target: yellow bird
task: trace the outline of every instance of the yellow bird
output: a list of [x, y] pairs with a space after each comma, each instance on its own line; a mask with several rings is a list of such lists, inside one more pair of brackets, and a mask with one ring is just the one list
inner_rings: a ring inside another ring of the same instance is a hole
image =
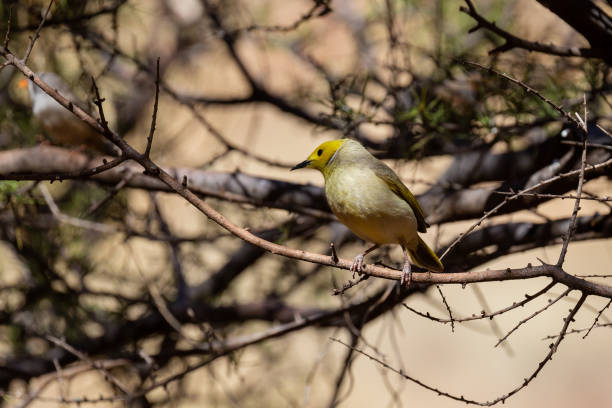
[[402, 246], [405, 258], [402, 273], [401, 285], [409, 285], [411, 280], [411, 270], [410, 259], [416, 265], [435, 272], [442, 272], [444, 268], [438, 257], [419, 236], [418, 232], [426, 232], [427, 224], [422, 210], [416, 199], [391, 168], [373, 156], [358, 142], [348, 139], [326, 141], [318, 146], [306, 160], [291, 169], [312, 168], [321, 171], [325, 180], [325, 194], [331, 209], [338, 219], [359, 237], [375, 244], [354, 258], [351, 271], [360, 273], [365, 255], [384, 244], [398, 244]]

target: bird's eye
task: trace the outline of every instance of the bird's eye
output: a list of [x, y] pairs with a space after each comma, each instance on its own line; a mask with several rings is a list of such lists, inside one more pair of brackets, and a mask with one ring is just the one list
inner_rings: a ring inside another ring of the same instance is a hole
[[324, 150], [320, 149], [317, 151], [317, 155], [320, 156], [322, 155], [323, 151]]

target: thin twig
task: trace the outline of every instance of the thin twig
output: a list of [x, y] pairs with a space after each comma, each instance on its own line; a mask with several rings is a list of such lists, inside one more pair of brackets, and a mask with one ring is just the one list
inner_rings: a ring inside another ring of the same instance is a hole
[[51, 335], [46, 335], [45, 338], [51, 342], [77, 357], [78, 359], [88, 363], [93, 367], [103, 373], [105, 378], [122, 391], [126, 395], [130, 394], [130, 390], [118, 379], [109, 372], [104, 366], [105, 365], [93, 360], [88, 356], [84, 353], [81, 352], [69, 344], [64, 340]]
[[442, 301], [449, 315], [449, 319], [451, 326], [451, 332], [455, 333], [454, 332], [455, 318], [454, 320], [453, 315], [450, 307], [440, 287], [440, 285], [436, 285], [436, 287], [442, 299]]
[[[538, 183], [507, 197], [500, 203], [490, 210], [484, 213], [482, 217], [470, 226], [466, 231], [462, 233], [451, 243], [440, 257], [441, 260], [459, 243], [472, 231], [493, 214], [497, 213], [501, 208], [509, 202], [518, 199], [524, 194], [565, 178], [571, 177], [582, 173], [582, 169], [578, 169], [552, 177]], [[603, 168], [612, 165], [612, 158], [604, 162], [593, 165], [588, 165], [584, 170], [588, 172]]]
[[[590, 328], [574, 329], [567, 331], [566, 335], [575, 334], [579, 334], [589, 330], [591, 328], [589, 327]], [[612, 327], [612, 323], [598, 323], [592, 328]], [[558, 335], [549, 335], [544, 337], [540, 340], [547, 340], [554, 339], [558, 338]]]
[[[69, 399], [45, 397], [40, 395], [46, 388], [56, 381], [57, 377], [53, 374], [46, 374], [36, 380], [36, 388], [31, 392], [26, 395], [16, 395], [4, 394], [0, 391], [0, 396], [5, 397], [10, 397], [16, 399], [23, 399], [22, 403], [16, 406], [16, 408], [25, 408], [35, 400], [43, 402], [53, 402], [57, 404], [80, 404], [90, 402], [96, 402], [95, 400], [81, 399]], [[63, 379], [70, 379], [76, 376], [94, 370], [98, 370], [89, 363], [77, 364], [63, 369]], [[130, 367], [133, 363], [127, 360], [106, 360], [104, 361], [97, 361], [97, 364], [108, 370], [120, 367]], [[120, 400], [124, 400], [124, 396], [115, 396], [111, 397], [99, 397], [102, 398], [112, 398], [113, 401]]]
[[33, 49], [35, 42], [39, 38], [40, 32], [47, 18], [54, 1], [55, 0], [50, 0], [49, 4], [47, 8], [44, 13], [40, 23], [35, 31], [34, 35], [31, 39], [27, 49], [21, 61], [23, 64], [27, 64], [27, 61]]
[[263, 26], [254, 24], [244, 28], [237, 29], [231, 32], [233, 36], [243, 31], [248, 32], [254, 31], [271, 32], [288, 32], [293, 31], [300, 27], [304, 23], [311, 20], [315, 17], [323, 17], [332, 11], [330, 5], [331, 1], [325, 0], [315, 0], [313, 6], [297, 20], [291, 24], [284, 26], [279, 25]]
[[4, 48], [8, 49], [8, 47], [10, 39], [11, 30], [12, 18], [12, 14], [13, 6], [12, 4], [8, 7], [8, 11], [7, 30], [5, 36], [4, 42], [3, 44]]
[[83, 217], [89, 217], [94, 214], [107, 203], [125, 187], [136, 174], [136, 172], [130, 170], [132, 168], [128, 168], [125, 175], [117, 184], [112, 187], [106, 196], [102, 199], [94, 203], [83, 213]]
[[[523, 306], [533, 300], [544, 294], [554, 286], [557, 282], [552, 281], [541, 290], [532, 295], [525, 294], [525, 299], [520, 302], [516, 302], [511, 305], [491, 313], [486, 313], [483, 309], [479, 315], [472, 315], [471, 317], [461, 318], [454, 318], [455, 322], [459, 323], [476, 320], [487, 319], [494, 319], [492, 318]], [[403, 303], [402, 304], [405, 308], [418, 315], [433, 321], [446, 324], [452, 322], [448, 319], [444, 319], [432, 316], [429, 312], [425, 313], [419, 311]]]
[[564, 238], [558, 261], [557, 262], [557, 266], [562, 266], [565, 258], [570, 241], [575, 230], [576, 220], [580, 207], [580, 202], [584, 180], [584, 174], [586, 165], [587, 151], [586, 140], [587, 142], [587, 116], [586, 95], [584, 95], [584, 118], [581, 119], [577, 113], [576, 115], [581, 125], [582, 133], [582, 142], [583, 144], [581, 162], [580, 172], [574, 207], [571, 218], [566, 237]]
[[331, 295], [335, 296], [344, 294], [345, 292], [361, 283], [369, 278], [370, 276], [365, 274], [361, 274], [356, 280], [348, 280], [348, 282], [343, 285], [341, 289], [334, 288]]
[[29, 173], [18, 173], [0, 174], [0, 180], [19, 180], [52, 181], [60, 181], [72, 179], [84, 179], [101, 173], [111, 169], [121, 164], [127, 160], [127, 157], [122, 156], [110, 161], [104, 160], [104, 163], [95, 167], [77, 171], [61, 172]]
[[591, 326], [589, 328], [586, 333], [582, 338], [584, 339], [588, 336], [591, 331], [598, 323], [598, 321], [602, 314], [612, 303], [612, 299], [610, 299], [605, 306], [601, 309], [599, 311]]
[[474, 400], [466, 399], [463, 395], [459, 396], [451, 394], [426, 384], [419, 380], [405, 373], [400, 369], [398, 370], [382, 360], [358, 348], [343, 342], [342, 340], [331, 337], [329, 339], [342, 345], [372, 360], [385, 368], [398, 374], [404, 378], [416, 384], [441, 396], [444, 396], [448, 398], [470, 404], [479, 405], [487, 405]]
[[343, 315], [353, 307], [349, 305], [329, 312], [317, 314], [309, 317], [298, 316], [296, 321], [276, 326], [258, 333], [247, 335], [233, 339], [223, 340], [221, 344], [217, 344], [210, 348], [211, 356], [202, 361], [189, 366], [179, 373], [170, 375], [164, 379], [154, 383], [132, 395], [139, 396], [144, 395], [160, 387], [164, 387], [173, 382], [182, 379], [185, 375], [209, 364], [220, 357], [224, 356], [241, 349], [297, 330], [329, 319], [335, 317]]
[[[481, 286], [476, 284], [477, 285], [471, 285], [471, 288], [484, 312], [489, 313], [490, 308], [488, 304], [487, 299], [485, 295], [481, 289]], [[503, 333], [496, 319], [490, 318], [489, 317], [488, 322], [494, 336], [498, 338], [502, 336]], [[504, 342], [502, 346], [504, 350], [509, 356], [513, 356], [514, 352], [511, 346], [508, 342]], [[554, 280], [548, 285], [552, 286], [554, 284]]]
[[[587, 111], [586, 102], [586, 94], [584, 97], [584, 109], [585, 115], [584, 122], [579, 116], [575, 118], [567, 112], [537, 91], [526, 84], [504, 73], [497, 71], [491, 67], [487, 67], [474, 62], [459, 60], [460, 63], [491, 72], [507, 80], [520, 86], [528, 92], [533, 94], [556, 110], [564, 117], [574, 123], [583, 130], [584, 136], [583, 143], [586, 143], [586, 133], [587, 135], [586, 120]], [[491, 210], [487, 212], [465, 232], [460, 235], [446, 250], [439, 259], [441, 259], [469, 233], [491, 215], [495, 213], [510, 200], [514, 200], [523, 194], [543, 185], [553, 181], [559, 176], [557, 176], [532, 186], [512, 196], [508, 197]], [[582, 167], [577, 172], [580, 174], [579, 179], [579, 186], [581, 190], [584, 175], [584, 168]], [[475, 11], [473, 6], [470, 0], [465, 0], [473, 11]], [[585, 164], [586, 158], [585, 156], [582, 164]], [[583, 151], [583, 156], [587, 154]], [[560, 261], [562, 262], [561, 256]]]
[[505, 335], [501, 338], [497, 342], [494, 347], [498, 346], [503, 342], [513, 333], [525, 323], [532, 319], [539, 314], [543, 312], [564, 297], [567, 296], [572, 289], [568, 287], [568, 289], [556, 298], [548, 303], [542, 308], [539, 309], [524, 319], [520, 321]]
[[505, 73], [495, 70], [494, 68], [485, 66], [474, 62], [463, 60], [457, 60], [462, 64], [475, 67], [495, 74], [523, 88], [525, 91], [534, 95], [550, 106], [558, 112], [565, 118], [572, 122], [581, 127], [581, 123], [558, 105], [553, 102], [549, 99], [544, 96], [539, 92], [521, 81], [516, 79]]
[[489, 55], [508, 51], [514, 48], [518, 48], [553, 55], [565, 57], [573, 56], [577, 56], [585, 58], [602, 58], [601, 51], [590, 48], [579, 48], [575, 47], [565, 48], [557, 46], [553, 44], [543, 44], [539, 42], [530, 41], [520, 38], [497, 26], [495, 22], [491, 22], [478, 13], [471, 0], [465, 0], [468, 8], [462, 6], [458, 9], [476, 20], [476, 26], [469, 30], [470, 34], [478, 29], [483, 28], [503, 38], [505, 42], [501, 45], [489, 51]]
[[155, 132], [158, 107], [159, 92], [160, 74], [160, 59], [158, 56], [156, 64], [156, 76], [155, 85], [156, 87], [154, 103], [150, 131], [147, 140], [146, 151], [145, 149], [144, 157], [148, 159], [150, 156], [150, 152], [152, 147], [154, 132]]
[[374, 361], [383, 367], [398, 374], [404, 378], [426, 389], [448, 398], [470, 404], [481, 406], [492, 406], [505, 401], [527, 386], [539, 373], [552, 358], [552, 356], [557, 350], [567, 331], [569, 324], [573, 321], [574, 317], [583, 304], [587, 297], [584, 293], [564, 320], [564, 323], [555, 343], [551, 344], [550, 350], [543, 360], [538, 365], [534, 372], [519, 385], [515, 388], [507, 393], [490, 401], [483, 402], [465, 398], [463, 395], [457, 396], [428, 385], [417, 379], [408, 375], [401, 370], [398, 370], [382, 360], [364, 351], [347, 344], [338, 339], [331, 338], [329, 339], [341, 344], [348, 348], [352, 348], [356, 352], [365, 356]]
[[112, 133], [108, 126], [108, 122], [105, 117], [103, 106], [104, 98], [101, 98], [99, 90], [94, 77], [92, 77], [92, 86], [95, 92], [95, 96], [94, 103], [97, 106], [100, 117], [98, 121], [105, 133], [107, 132]]
[[338, 257], [336, 250], [335, 245], [332, 241], [330, 244], [330, 245], [332, 260], [336, 262], [337, 262], [339, 258]]
[[612, 138], [612, 134], [608, 131], [598, 124], [596, 124], [597, 129], [598, 128], [608, 136]]
[[[575, 195], [570, 194], [566, 195], [562, 195], [543, 193], [522, 193], [523, 196], [539, 198], [567, 199], [576, 199], [579, 198]], [[607, 196], [601, 197], [594, 196], [592, 197], [580, 197], [581, 200], [593, 201], [606, 202], [612, 202], [612, 197]], [[510, 196], [517, 194], [512, 192], [498, 191], [494, 191], [493, 194], [506, 195]]]
[[117, 232], [117, 229], [108, 225], [94, 222], [73, 217], [63, 214], [55, 202], [44, 184], [39, 184], [38, 187], [50, 210], [53, 215], [59, 222], [71, 225], [76, 227], [103, 233], [110, 233]]
[[[586, 143], [587, 147], [592, 148], [600, 148], [608, 150], [612, 150], [612, 146], [611, 145], [592, 143]], [[583, 146], [583, 142], [573, 141], [568, 141], [561, 141], [562, 144], [573, 145]]]
[[56, 368], [58, 386], [61, 398], [66, 399], [64, 379], [61, 366], [58, 359], [54, 357], [53, 362], [55, 370]]

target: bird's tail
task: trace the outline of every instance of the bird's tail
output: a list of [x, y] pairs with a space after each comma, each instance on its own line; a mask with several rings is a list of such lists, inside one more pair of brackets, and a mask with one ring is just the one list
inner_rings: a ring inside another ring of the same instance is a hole
[[443, 272], [444, 267], [440, 260], [437, 256], [419, 236], [417, 247], [414, 249], [408, 249], [409, 254], [411, 259], [413, 263], [419, 266], [429, 270], [433, 272]]

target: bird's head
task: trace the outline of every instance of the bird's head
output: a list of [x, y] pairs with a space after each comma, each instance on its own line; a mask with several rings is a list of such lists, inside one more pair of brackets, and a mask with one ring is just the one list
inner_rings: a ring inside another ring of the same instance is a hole
[[[49, 105], [54, 106], [57, 110], [57, 107], [62, 106], [44, 91], [36, 85], [33, 81], [23, 78], [18, 83], [18, 88], [27, 88], [33, 107], [44, 105]], [[41, 72], [36, 74], [52, 88], [60, 92], [69, 99], [74, 100], [76, 99], [70, 91], [69, 87], [59, 75], [51, 72]]]
[[30, 93], [30, 97], [32, 97], [33, 89], [32, 83], [27, 79], [25, 77], [18, 82], [18, 88], [23, 89], [28, 89], [29, 93]]
[[319, 170], [325, 175], [328, 167], [333, 161], [337, 152], [348, 139], [338, 139], [325, 142], [320, 145], [309, 155], [307, 159], [293, 167], [291, 170], [294, 170], [302, 168], [311, 168]]

